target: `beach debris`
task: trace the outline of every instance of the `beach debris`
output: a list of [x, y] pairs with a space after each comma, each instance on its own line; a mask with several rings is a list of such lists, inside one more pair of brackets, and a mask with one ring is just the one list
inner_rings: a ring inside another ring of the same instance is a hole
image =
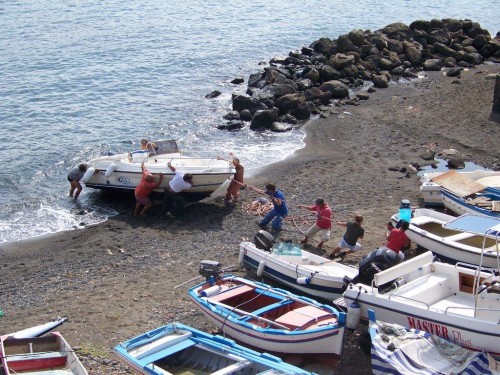
[[109, 249], [107, 249], [107, 254], [110, 255], [114, 255], [112, 251]]

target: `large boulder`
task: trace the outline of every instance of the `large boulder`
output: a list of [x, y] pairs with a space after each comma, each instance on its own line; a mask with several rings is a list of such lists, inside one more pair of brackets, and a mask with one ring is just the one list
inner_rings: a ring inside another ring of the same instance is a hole
[[256, 111], [253, 115], [250, 125], [250, 129], [254, 130], [257, 129], [269, 129], [273, 123], [278, 119], [278, 114], [276, 109], [271, 110], [262, 110]]
[[246, 94], [233, 94], [232, 103], [232, 109], [236, 111], [240, 112], [246, 109], [250, 111], [251, 113], [255, 113], [256, 111], [261, 109], [265, 109], [264, 105], [254, 98]]
[[429, 71], [440, 71], [443, 66], [443, 62], [439, 59], [429, 59], [425, 61], [423, 65], [423, 69]]
[[340, 53], [336, 54], [330, 58], [329, 62], [332, 67], [338, 70], [340, 70], [344, 68], [349, 65], [353, 64], [355, 60], [355, 56], [351, 55], [347, 55]]
[[407, 40], [412, 38], [413, 34], [411, 30], [406, 24], [402, 23], [393, 23], [384, 27], [381, 31], [385, 34], [391, 39], [401, 40]]
[[298, 94], [286, 94], [277, 99], [275, 103], [276, 107], [280, 110], [281, 113], [287, 113], [291, 111], [293, 109], [297, 107], [300, 102], [304, 101], [302, 95]]
[[372, 81], [375, 87], [380, 88], [387, 88], [389, 85], [389, 80], [385, 75], [379, 74], [373, 74], [372, 77]]
[[408, 46], [410, 47], [406, 48], [405, 55], [408, 60], [413, 66], [417, 66], [420, 65], [422, 58], [422, 54], [421, 50], [413, 46]]
[[332, 94], [332, 98], [337, 99], [339, 99], [344, 98], [349, 96], [349, 90], [348, 86], [341, 82], [337, 80], [331, 80], [333, 81], [328, 81], [323, 83], [320, 87], [321, 90], [326, 92], [330, 92]]

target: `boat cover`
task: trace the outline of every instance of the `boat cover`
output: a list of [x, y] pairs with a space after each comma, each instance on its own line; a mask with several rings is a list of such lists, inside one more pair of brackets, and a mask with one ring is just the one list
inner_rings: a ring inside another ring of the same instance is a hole
[[371, 354], [372, 366], [372, 373], [376, 375], [395, 374], [423, 374], [428, 375], [433, 374], [497, 374], [496, 369], [500, 364], [489, 354], [482, 352], [475, 352], [423, 331], [413, 329], [409, 330], [396, 324], [390, 324], [377, 321], [370, 326], [370, 334], [372, 342]]
[[500, 218], [491, 216], [486, 216], [471, 214], [465, 214], [442, 225], [447, 229], [462, 231], [475, 234], [481, 235], [500, 236]]
[[464, 197], [471, 195], [486, 189], [486, 186], [468, 177], [453, 170], [451, 170], [431, 179], [431, 180], [445, 189], [450, 191], [457, 195]]

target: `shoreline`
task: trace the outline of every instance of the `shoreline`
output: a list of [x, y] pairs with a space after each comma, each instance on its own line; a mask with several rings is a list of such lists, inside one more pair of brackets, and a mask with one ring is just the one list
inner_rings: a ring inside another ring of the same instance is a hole
[[[242, 201], [226, 207], [221, 196], [214, 196], [186, 207], [184, 216], [176, 220], [159, 221], [159, 207], [152, 208], [150, 218], [140, 219], [123, 212], [102, 223], [79, 230], [57, 233], [30, 243], [14, 243], [6, 252], [0, 244], [2, 279], [1, 309], [6, 313], [0, 320], [0, 333], [7, 333], [51, 320], [57, 315], [70, 317], [60, 329], [67, 341], [75, 348], [90, 374], [129, 374], [129, 369], [119, 363], [111, 353], [112, 347], [140, 333], [176, 320], [209, 332], [214, 329], [200, 312], [194, 309], [187, 296], [187, 286], [177, 289], [173, 287], [196, 276], [199, 260], [206, 259], [221, 261], [223, 268], [237, 263], [239, 244], [243, 238], [251, 240], [259, 229], [254, 223], [256, 217], [242, 210]], [[366, 233], [362, 242], [363, 250], [347, 258], [345, 263], [356, 265], [363, 256], [384, 242], [385, 225], [404, 197], [416, 205], [419, 199], [419, 177], [388, 169], [394, 166], [401, 168], [420, 160], [418, 156], [427, 144], [437, 144], [438, 150], [454, 148], [471, 161], [489, 168], [500, 167], [500, 152], [494, 136], [500, 125], [490, 120], [494, 81], [484, 79], [487, 75], [500, 73], [500, 64], [487, 64], [463, 72], [461, 78], [446, 77], [440, 72], [429, 72], [422, 84], [413, 83], [393, 85], [379, 90], [359, 106], [342, 106], [340, 114], [311, 121], [305, 125], [305, 146], [283, 160], [251, 171], [246, 177], [246, 182], [259, 188], [269, 181], [276, 181], [278, 189], [284, 191], [292, 216], [301, 216], [305, 213], [297, 208], [297, 204], [312, 204], [317, 197], [323, 197], [331, 206], [336, 220], [350, 220], [356, 211], [363, 214]], [[359, 349], [356, 334], [347, 338], [341, 371], [370, 372], [370, 358]], [[279, 239], [301, 240], [303, 235], [287, 220]], [[336, 246], [344, 229], [334, 224], [331, 240], [325, 246], [327, 250]], [[256, 199], [251, 192], [243, 191], [241, 199]], [[312, 240], [305, 248], [309, 251], [319, 251]], [[307, 230], [308, 223], [299, 225], [300, 230]], [[244, 270], [236, 267], [235, 273], [244, 275]], [[331, 374], [332, 368], [318, 373]]]

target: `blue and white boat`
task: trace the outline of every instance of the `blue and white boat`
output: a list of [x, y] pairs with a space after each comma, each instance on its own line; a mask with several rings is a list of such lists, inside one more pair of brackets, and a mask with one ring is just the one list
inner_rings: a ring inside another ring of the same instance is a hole
[[487, 188], [479, 192], [466, 196], [460, 195], [448, 190], [441, 188], [441, 192], [444, 206], [447, 208], [460, 215], [468, 213], [472, 213], [495, 217], [500, 217], [500, 192], [497, 192], [495, 189]]
[[233, 340], [217, 335], [212, 335], [180, 323], [172, 323], [139, 335], [116, 346], [114, 350], [119, 359], [141, 374], [153, 374], [157, 375], [176, 374], [215, 374], [222, 375], [237, 374], [241, 375], [304, 374], [312, 374], [283, 361], [278, 357], [265, 353], [260, 353], [237, 344]]
[[268, 285], [232, 275], [227, 275], [220, 277], [212, 277], [205, 282], [197, 285], [189, 289], [189, 296], [214, 325], [227, 335], [246, 345], [263, 350], [277, 353], [312, 354], [340, 354], [342, 346], [345, 318], [345, 314], [328, 305], [321, 304], [311, 299], [295, 295], [287, 291], [275, 288]]
[[462, 347], [423, 330], [413, 328], [409, 329], [399, 325], [376, 320], [375, 313], [370, 309], [369, 314], [369, 331], [372, 345], [371, 346], [372, 375], [398, 374], [435, 375], [453, 374], [484, 375], [499, 373], [495, 370], [500, 364], [494, 358], [486, 353], [473, 351]]
[[245, 241], [240, 243], [239, 258], [239, 263], [256, 272], [258, 277], [265, 276], [299, 292], [324, 300], [331, 301], [340, 297], [344, 289], [344, 276], [353, 279], [358, 273], [357, 268], [343, 264], [303, 250], [297, 245], [290, 243], [269, 243], [270, 249], [262, 249], [253, 243]]

